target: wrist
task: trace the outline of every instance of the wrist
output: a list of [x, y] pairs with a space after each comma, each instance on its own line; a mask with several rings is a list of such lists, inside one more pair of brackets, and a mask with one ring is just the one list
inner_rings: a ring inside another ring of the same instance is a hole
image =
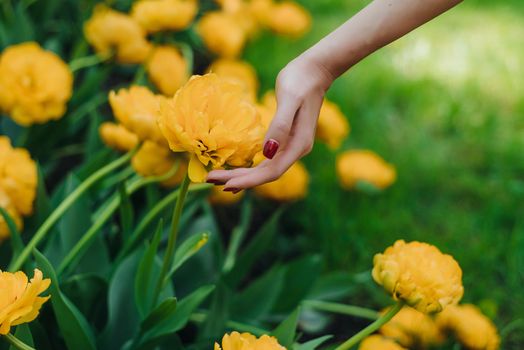
[[293, 64], [300, 65], [304, 73], [314, 80], [314, 85], [316, 86], [324, 92], [327, 91], [333, 82], [337, 77], [333, 73], [325, 64], [321, 58], [313, 54], [308, 50], [299, 56], [294, 60], [290, 63]]

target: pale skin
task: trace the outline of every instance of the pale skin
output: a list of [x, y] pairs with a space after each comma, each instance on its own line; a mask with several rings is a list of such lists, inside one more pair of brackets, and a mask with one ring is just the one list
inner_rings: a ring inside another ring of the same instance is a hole
[[309, 49], [289, 63], [280, 72], [276, 81], [277, 110], [263, 142], [265, 146], [264, 154], [267, 159], [254, 168], [242, 168], [231, 170], [216, 170], [208, 173], [208, 182], [225, 185], [224, 190], [234, 192], [276, 180], [296, 161], [310, 152], [314, 142], [317, 120], [324, 96], [333, 81], [367, 56], [455, 6], [463, 0], [374, 0], [365, 8]]

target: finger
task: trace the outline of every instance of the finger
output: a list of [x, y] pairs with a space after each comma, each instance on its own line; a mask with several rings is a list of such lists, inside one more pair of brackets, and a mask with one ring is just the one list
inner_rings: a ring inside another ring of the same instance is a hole
[[252, 187], [276, 180], [295, 162], [311, 149], [312, 142], [314, 135], [314, 129], [308, 124], [301, 121], [306, 118], [302, 113], [311, 112], [311, 109], [305, 109], [298, 114], [296, 126], [293, 131], [293, 135], [283, 151], [279, 152], [272, 160], [268, 160], [262, 163], [258, 166], [236, 176], [230, 178], [225, 185], [225, 189], [234, 191]]
[[222, 185], [229, 181], [232, 177], [239, 176], [246, 174], [246, 171], [251, 169], [243, 168], [237, 168], [239, 169], [227, 170], [214, 170], [209, 173], [208, 174], [206, 182], [211, 183], [218, 185]]
[[290, 100], [285, 96], [281, 95], [277, 101], [277, 110], [265, 136], [265, 140], [263, 149], [263, 153], [266, 158], [271, 159], [275, 156], [279, 148], [283, 148], [288, 140], [295, 117], [299, 108], [299, 101], [295, 100]]

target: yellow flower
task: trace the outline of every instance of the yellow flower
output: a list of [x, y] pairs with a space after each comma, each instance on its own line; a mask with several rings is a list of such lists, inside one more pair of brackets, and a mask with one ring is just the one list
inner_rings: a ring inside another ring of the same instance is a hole
[[497, 329], [493, 322], [484, 315], [481, 312], [476, 306], [468, 304], [463, 305], [451, 306], [447, 307], [443, 312], [437, 315], [437, 324], [445, 331], [453, 333], [456, 337], [458, 341], [470, 350], [498, 350], [500, 346], [500, 338], [498, 334]]
[[109, 95], [109, 100], [113, 113], [118, 121], [127, 129], [138, 136], [141, 141], [150, 140], [163, 145], [167, 144], [158, 127], [157, 120], [157, 116], [160, 106], [160, 101], [165, 98], [160, 95], [155, 95], [148, 88], [141, 86], [132, 86], [128, 89], [121, 89], [117, 92], [111, 91]]
[[339, 180], [343, 188], [348, 189], [353, 189], [359, 181], [367, 182], [382, 190], [391, 185], [396, 179], [396, 171], [394, 167], [386, 162], [376, 154], [370, 151], [364, 150], [354, 150], [342, 153], [337, 159], [337, 172]]
[[96, 6], [92, 16], [84, 25], [84, 33], [88, 42], [93, 46], [96, 52], [102, 55], [110, 55], [114, 51], [118, 62], [131, 64], [144, 62], [148, 56], [152, 47], [146, 40], [146, 33], [134, 19], [123, 13], [111, 9], [102, 4]]
[[249, 333], [239, 333], [235, 331], [229, 334], [225, 334], [222, 340], [222, 347], [216, 342], [214, 346], [214, 350], [285, 350], [285, 348], [279, 344], [276, 338], [267, 335], [263, 335], [258, 338], [253, 335]]
[[241, 53], [247, 40], [247, 34], [241, 23], [236, 19], [234, 15], [224, 12], [216, 11], [214, 12], [209, 12], [201, 18], [197, 26], [197, 30], [207, 48], [213, 53], [221, 57], [232, 58], [238, 57]]
[[274, 3], [271, 7], [269, 15], [265, 16], [266, 22], [266, 26], [273, 31], [279, 34], [296, 37], [302, 36], [304, 34], [311, 28], [311, 15], [300, 5], [292, 1], [282, 1], [284, 2]]
[[363, 340], [359, 346], [359, 350], [406, 350], [405, 348], [399, 345], [392, 340], [378, 335], [371, 335]]
[[33, 204], [36, 193], [37, 181], [37, 171], [35, 162], [31, 158], [27, 150], [19, 148], [12, 148], [8, 138], [4, 136], [0, 136], [0, 188], [9, 196], [16, 211], [22, 215], [27, 216], [33, 213]]
[[302, 199], [307, 195], [309, 180], [309, 175], [306, 169], [302, 163], [296, 162], [278, 179], [272, 182], [261, 185], [254, 188], [255, 193], [259, 196], [279, 201], [292, 201]]
[[73, 76], [67, 65], [56, 54], [44, 50], [37, 44], [33, 42], [28, 42], [6, 48], [0, 58], [0, 110], [8, 114], [18, 124], [26, 126], [43, 123], [61, 118], [66, 110], [66, 105], [72, 94]]
[[244, 190], [237, 193], [233, 193], [228, 191], [223, 191], [224, 186], [213, 186], [210, 194], [208, 198], [210, 203], [216, 205], [231, 205], [236, 203], [242, 199], [244, 195]]
[[271, 15], [274, 4], [273, 0], [251, 0], [249, 3], [249, 9], [251, 13], [255, 18], [260, 25], [264, 25], [267, 24]]
[[215, 169], [251, 166], [254, 156], [261, 148], [263, 137], [263, 129], [255, 107], [248, 99], [240, 86], [221, 79], [215, 74], [208, 74], [201, 76], [193, 76], [183, 87], [178, 90], [173, 99], [162, 101], [159, 119], [159, 126], [171, 149], [175, 152], [188, 152], [190, 156], [189, 167], [189, 177], [194, 182], [204, 182], [209, 170]]
[[21, 271], [13, 273], [0, 271], [0, 334], [5, 335], [9, 333], [11, 326], [15, 326], [24, 323], [33, 321], [38, 315], [41, 307], [51, 296], [39, 297], [39, 294], [43, 293], [49, 286], [51, 282], [49, 279], [43, 279], [42, 271], [35, 269], [33, 278], [28, 282], [27, 276]]
[[[18, 230], [22, 228], [23, 223], [20, 215], [14, 206], [10, 198], [4, 190], [0, 186], [0, 207], [4, 209], [9, 215], [13, 220]], [[10, 237], [11, 233], [6, 221], [2, 215], [0, 215], [0, 242]]]
[[132, 8], [131, 15], [141, 26], [147, 33], [152, 33], [162, 31], [179, 31], [188, 27], [196, 16], [198, 9], [196, 0], [141, 0], [134, 3]]
[[149, 141], [145, 141], [138, 151], [133, 157], [131, 163], [136, 172], [144, 177], [159, 176], [166, 174], [172, 169], [178, 159], [180, 165], [175, 174], [167, 180], [161, 182], [161, 184], [167, 187], [172, 187], [182, 182], [184, 176], [187, 171], [187, 162], [181, 156], [177, 157], [166, 147], [161, 146], [156, 143]]
[[393, 246], [387, 248], [384, 253], [375, 255], [372, 275], [374, 280], [393, 296], [394, 300], [402, 300], [422, 313], [434, 313], [442, 311], [446, 306], [458, 303], [463, 295], [462, 270], [452, 256], [442, 253], [434, 246], [416, 241], [408, 243], [399, 239]]
[[[424, 349], [430, 346], [439, 344], [444, 340], [442, 335], [434, 320], [427, 315], [409, 307], [403, 307], [400, 312], [393, 317], [393, 319], [380, 328], [380, 333], [386, 337], [393, 339], [404, 347], [411, 348]], [[383, 313], [387, 313], [386, 309]]]
[[256, 72], [253, 66], [244, 61], [231, 59], [219, 59], [214, 61], [208, 69], [208, 71], [216, 74], [223, 79], [226, 79], [236, 83], [240, 84], [253, 100], [256, 100], [256, 96], [258, 91], [258, 86], [259, 84]]
[[109, 122], [105, 122], [100, 125], [99, 129], [99, 133], [102, 140], [107, 146], [114, 149], [119, 151], [126, 152], [132, 150], [136, 146], [139, 141], [137, 136], [133, 133], [128, 130], [122, 125]]
[[316, 133], [316, 137], [328, 144], [329, 147], [334, 150], [339, 148], [342, 142], [347, 136], [350, 130], [349, 123], [347, 119], [336, 104], [325, 99], [320, 111]]
[[157, 46], [154, 50], [147, 64], [147, 70], [149, 77], [162, 94], [171, 96], [189, 79], [188, 64], [177, 48], [172, 46]]

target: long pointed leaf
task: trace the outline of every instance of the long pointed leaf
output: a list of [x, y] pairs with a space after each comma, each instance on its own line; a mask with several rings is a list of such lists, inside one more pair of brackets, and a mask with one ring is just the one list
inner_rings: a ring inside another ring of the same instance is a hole
[[82, 314], [78, 310], [67, 298], [61, 291], [59, 287], [59, 282], [53, 268], [45, 256], [35, 249], [34, 254], [37, 264], [45, 276], [51, 279], [50, 292], [52, 305], [61, 333], [64, 338], [66, 345], [69, 350], [92, 350], [96, 349], [93, 334], [87, 322]]

